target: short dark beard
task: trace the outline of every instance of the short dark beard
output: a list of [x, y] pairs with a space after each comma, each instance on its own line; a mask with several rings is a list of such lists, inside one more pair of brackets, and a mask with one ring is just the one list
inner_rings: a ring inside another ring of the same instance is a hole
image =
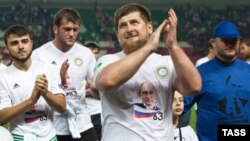
[[247, 55], [244, 57], [243, 58], [245, 61], [250, 60], [250, 55]]
[[[221, 57], [219, 58], [222, 58], [227, 61], [231, 61], [230, 62], [236, 59], [236, 52], [235, 55], [231, 56], [221, 53], [219, 53], [217, 54]], [[223, 60], [222, 59], [222, 61], [223, 61]]]
[[137, 50], [142, 47], [146, 44], [147, 40], [142, 40], [138, 39], [140, 40], [133, 42], [125, 43], [121, 45], [123, 50], [125, 53], [125, 54], [129, 54]]
[[26, 62], [30, 57], [32, 53], [31, 51], [30, 53], [26, 58], [22, 58], [22, 59], [16, 57], [11, 54], [9, 54], [12, 58], [14, 60], [20, 62]]

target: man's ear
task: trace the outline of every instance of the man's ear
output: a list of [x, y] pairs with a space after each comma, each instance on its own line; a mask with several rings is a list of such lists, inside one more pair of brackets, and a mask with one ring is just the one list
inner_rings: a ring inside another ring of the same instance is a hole
[[153, 33], [153, 23], [152, 22], [148, 22], [147, 25], [147, 29], [150, 35]]
[[53, 25], [53, 31], [55, 35], [58, 34], [59, 27], [57, 25]]
[[214, 49], [214, 48], [215, 44], [214, 46], [215, 42], [214, 39], [210, 39], [208, 44], [210, 48]]

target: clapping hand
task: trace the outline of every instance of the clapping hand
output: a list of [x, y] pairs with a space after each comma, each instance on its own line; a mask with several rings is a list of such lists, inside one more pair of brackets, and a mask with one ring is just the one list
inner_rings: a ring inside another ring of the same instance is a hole
[[169, 49], [170, 49], [175, 45], [173, 44], [177, 44], [177, 17], [174, 10], [172, 9], [171, 8], [168, 12], [168, 16], [166, 24], [164, 28], [164, 36], [163, 40], [164, 38], [165, 47]]

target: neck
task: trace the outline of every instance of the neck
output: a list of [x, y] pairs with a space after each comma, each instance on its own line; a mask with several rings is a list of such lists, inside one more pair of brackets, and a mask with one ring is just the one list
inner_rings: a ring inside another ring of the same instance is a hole
[[210, 61], [212, 58], [214, 58], [214, 55], [210, 53], [207, 55], [207, 56]]
[[63, 52], [67, 52], [68, 51], [72, 48], [70, 47], [68, 47], [62, 43], [57, 39], [56, 38], [52, 41], [55, 47]]
[[21, 61], [14, 60], [13, 65], [18, 69], [22, 71], [27, 71], [30, 67], [32, 62], [31, 59], [28, 59], [28, 60], [24, 62], [19, 62]]
[[173, 116], [173, 126], [176, 127], [178, 126], [179, 122], [179, 117], [177, 116]]

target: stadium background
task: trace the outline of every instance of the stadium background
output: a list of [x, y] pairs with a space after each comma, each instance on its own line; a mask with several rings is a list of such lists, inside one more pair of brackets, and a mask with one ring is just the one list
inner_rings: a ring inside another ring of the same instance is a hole
[[[10, 63], [10, 58], [6, 50], [3, 38], [4, 32], [7, 27], [13, 24], [24, 24], [29, 26], [32, 30], [34, 34], [34, 43], [36, 48], [53, 38], [52, 29], [54, 15], [57, 10], [64, 7], [71, 7], [76, 9], [79, 11], [82, 18], [82, 24], [80, 28], [80, 32], [77, 41], [83, 44], [94, 41], [101, 45], [102, 49], [102, 54], [109, 53], [113, 53], [121, 50], [115, 36], [113, 21], [113, 16], [116, 9], [125, 3], [134, 2], [138, 2], [143, 4], [149, 8], [151, 12], [154, 26], [157, 27], [167, 15], [167, 9], [172, 8], [176, 11], [178, 18], [178, 40], [183, 49], [195, 64], [196, 60], [206, 55], [208, 43], [213, 28], [220, 20], [229, 20], [235, 22], [239, 27], [242, 37], [250, 37], [250, 9], [250, 0], [166, 0], [89, 0], [0, 0], [0, 61], [6, 64]], [[167, 54], [167, 50], [163, 48], [163, 44], [159, 43], [159, 48], [157, 52], [164, 55]], [[194, 113], [192, 113], [191, 124], [194, 128], [195, 118]]]

